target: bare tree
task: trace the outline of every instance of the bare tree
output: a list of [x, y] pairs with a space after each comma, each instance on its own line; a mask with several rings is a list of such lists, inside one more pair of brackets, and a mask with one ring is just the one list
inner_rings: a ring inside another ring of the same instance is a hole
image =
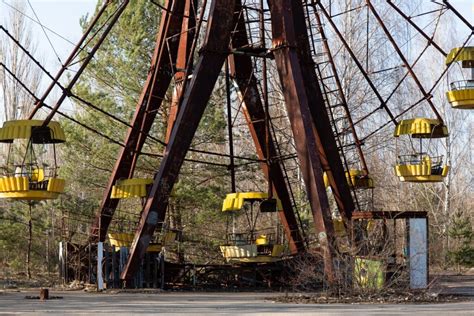
[[[0, 61], [9, 69], [14, 73], [16, 77], [28, 87], [32, 92], [36, 92], [39, 87], [42, 74], [41, 71], [20, 47], [15, 43], [5, 34], [0, 34]], [[26, 92], [16, 80], [13, 80], [3, 67], [0, 70], [0, 90], [3, 113], [3, 117], [5, 121], [23, 118], [30, 112], [34, 103], [34, 99]], [[6, 25], [9, 32], [24, 48], [32, 54], [36, 53], [37, 45], [32, 36], [31, 27], [22, 12], [24, 11], [24, 4], [18, 1], [14, 3], [16, 10], [12, 9], [4, 24]]]
[[[4, 33], [0, 35], [0, 62], [6, 66], [18, 79], [34, 93], [38, 90], [42, 74], [41, 71], [21, 48], [11, 39]], [[21, 85], [18, 81], [11, 77], [2, 66], [0, 69], [0, 93], [3, 112], [3, 119], [6, 121], [25, 118], [33, 107], [34, 99]], [[11, 36], [15, 38], [31, 55], [35, 53], [37, 46], [32, 35], [31, 27], [22, 12], [25, 10], [23, 1], [14, 2], [14, 6], [4, 24]], [[31, 204], [27, 215], [28, 227], [26, 259], [26, 271], [28, 278], [31, 278], [31, 255], [33, 228], [32, 223]]]

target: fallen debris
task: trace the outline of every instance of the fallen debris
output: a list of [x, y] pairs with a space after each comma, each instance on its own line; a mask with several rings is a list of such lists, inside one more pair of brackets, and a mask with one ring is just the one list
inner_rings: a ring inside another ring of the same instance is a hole
[[[29, 296], [25, 296], [25, 299], [40, 300], [44, 300], [39, 296], [33, 296], [27, 295]], [[49, 296], [48, 300], [59, 299], [63, 299], [63, 297], [61, 296]]]

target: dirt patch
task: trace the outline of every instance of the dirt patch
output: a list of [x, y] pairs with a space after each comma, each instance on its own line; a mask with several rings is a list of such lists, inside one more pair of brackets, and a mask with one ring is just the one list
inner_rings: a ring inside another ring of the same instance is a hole
[[0, 277], [0, 289], [15, 289], [28, 288], [55, 287], [58, 281], [55, 276], [39, 275], [35, 275], [32, 279], [27, 279], [23, 274], [19, 273], [8, 278], [4, 277]]
[[458, 295], [450, 295], [428, 292], [397, 292], [388, 290], [381, 293], [368, 294], [370, 293], [333, 296], [324, 293], [308, 294], [290, 294], [274, 297], [268, 297], [265, 299], [283, 303], [310, 304], [408, 304], [415, 303], [419, 304], [446, 303], [468, 301], [472, 300], [472, 298]]

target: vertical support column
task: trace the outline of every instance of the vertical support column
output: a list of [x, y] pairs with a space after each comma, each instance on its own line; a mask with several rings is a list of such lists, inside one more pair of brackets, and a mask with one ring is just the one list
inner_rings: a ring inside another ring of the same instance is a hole
[[67, 282], [66, 275], [66, 258], [64, 248], [64, 242], [62, 241], [60, 242], [59, 243], [59, 254], [58, 252], [59, 258], [59, 272], [61, 280], [61, 283], [64, 284]]
[[102, 291], [104, 288], [103, 276], [102, 265], [104, 249], [103, 248], [103, 242], [98, 242], [97, 245], [97, 289], [98, 291]]
[[409, 265], [410, 277], [410, 289], [423, 289], [427, 287], [428, 283], [428, 226], [428, 218], [410, 218], [408, 228]]
[[183, 162], [220, 72], [228, 53], [230, 39], [233, 23], [234, 0], [214, 0], [209, 11], [208, 27], [201, 54], [194, 70], [193, 77], [184, 94], [183, 101], [171, 133], [168, 145], [143, 210], [141, 218], [130, 250], [130, 254], [125, 268], [121, 275], [121, 279], [128, 280], [133, 278], [139, 266], [140, 261], [143, 256], [157, 226], [161, 226], [165, 216], [170, 194], [175, 183]]
[[113, 281], [112, 285], [114, 289], [115, 288], [119, 287], [119, 272], [120, 268], [118, 264], [117, 263], [117, 254], [115, 250], [115, 246], [112, 246], [112, 271]]
[[123, 273], [121, 272], [125, 269], [127, 257], [129, 252], [127, 247], [120, 247], [119, 254], [119, 273]]
[[316, 150], [317, 143], [310, 108], [310, 103], [305, 86], [304, 76], [301, 66], [297, 48], [297, 36], [295, 32], [292, 7], [292, 1], [288, 0], [277, 1], [269, 0], [271, 15], [274, 53], [289, 117], [293, 132], [298, 157], [316, 227], [324, 261], [325, 274], [329, 283], [334, 282], [333, 254], [334, 250], [334, 231], [328, 199], [323, 180], [321, 162], [319, 154]]
[[105, 252], [104, 261], [105, 265], [104, 274], [105, 288], [110, 287], [110, 283], [111, 263], [111, 246], [105, 244], [104, 248]]

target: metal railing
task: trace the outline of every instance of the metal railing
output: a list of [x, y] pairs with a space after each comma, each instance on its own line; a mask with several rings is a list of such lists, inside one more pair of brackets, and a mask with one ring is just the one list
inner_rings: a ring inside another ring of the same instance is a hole
[[438, 156], [432, 157], [424, 153], [417, 153], [419, 154], [401, 155], [397, 156], [397, 165], [420, 165], [424, 164], [427, 160], [426, 158], [429, 158], [431, 165], [431, 175], [441, 175], [443, 170], [443, 156]]
[[461, 80], [459, 81], [455, 81], [451, 83], [450, 84], [450, 89], [453, 90], [459, 90], [474, 89], [474, 80]]

